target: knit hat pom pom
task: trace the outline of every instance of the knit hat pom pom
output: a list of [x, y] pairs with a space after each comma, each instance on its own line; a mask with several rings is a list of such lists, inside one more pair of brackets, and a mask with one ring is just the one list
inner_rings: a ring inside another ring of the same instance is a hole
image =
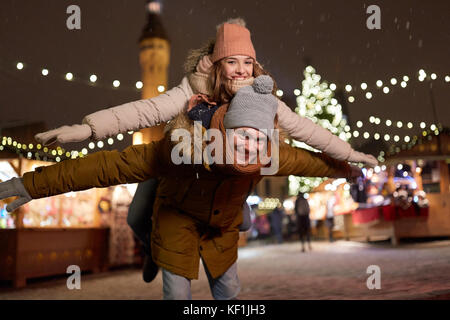
[[273, 84], [274, 86], [273, 80], [270, 76], [266, 75], [261, 75], [256, 78], [255, 79], [253, 85], [254, 90], [259, 93], [266, 94], [271, 93], [273, 89]]

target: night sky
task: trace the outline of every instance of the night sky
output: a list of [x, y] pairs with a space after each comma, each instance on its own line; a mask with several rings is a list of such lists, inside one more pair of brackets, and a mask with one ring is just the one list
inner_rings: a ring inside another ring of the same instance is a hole
[[[280, 89], [284, 91], [284, 99], [292, 109], [296, 106], [293, 90], [300, 87], [304, 69], [309, 62], [328, 83], [335, 83], [341, 90], [347, 83], [357, 88], [354, 103], [339, 102], [346, 105], [352, 129], [357, 129], [355, 122], [362, 119], [364, 126], [361, 131], [397, 134], [401, 137], [420, 133], [419, 123], [424, 120], [428, 125], [439, 122], [450, 127], [450, 82], [445, 82], [444, 77], [450, 74], [450, 1], [359, 1], [355, 0], [261, 1], [208, 1], [204, 0], [174, 1], [163, 0], [162, 18], [171, 42], [171, 60], [169, 76], [169, 88], [178, 84], [183, 76], [183, 63], [189, 49], [197, 48], [215, 34], [215, 26], [231, 17], [243, 17], [251, 31], [257, 58], [274, 76]], [[137, 40], [146, 21], [145, 0], [73, 0], [69, 1], [55, 0], [28, 1], [1, 0], [0, 8], [0, 129], [44, 120], [49, 129], [66, 124], [80, 123], [85, 115], [101, 109], [140, 99], [140, 94], [133, 86], [140, 78]], [[66, 9], [71, 3], [81, 7], [81, 30], [68, 30], [66, 26]], [[381, 9], [381, 30], [369, 30], [366, 26], [366, 7], [376, 3]], [[429, 82], [417, 81], [417, 72], [423, 68], [427, 74], [436, 73], [437, 79], [433, 81], [433, 94], [438, 120], [434, 118], [430, 97]], [[65, 72], [72, 72], [76, 78], [82, 77], [85, 82], [92, 72], [100, 78], [95, 88], [80, 81], [69, 82], [63, 79]], [[384, 126], [384, 119], [405, 122], [402, 129]], [[385, 95], [375, 84], [378, 79], [389, 85], [390, 93]], [[365, 81], [373, 97], [368, 101], [359, 87]], [[410, 79], [406, 88], [401, 88], [399, 84], [403, 75], [408, 75]], [[368, 122], [370, 115], [379, 117], [382, 122], [377, 126]], [[356, 148], [367, 141], [360, 136], [351, 142]], [[114, 79], [121, 80], [121, 87], [115, 90], [111, 84]], [[50, 70], [49, 77], [43, 77], [39, 71], [44, 67]], [[18, 61], [25, 62], [25, 68], [19, 72], [15, 66]], [[388, 81], [395, 76], [399, 82], [393, 87]], [[415, 126], [408, 130], [405, 125], [410, 120]], [[130, 136], [121, 144], [130, 143]]]

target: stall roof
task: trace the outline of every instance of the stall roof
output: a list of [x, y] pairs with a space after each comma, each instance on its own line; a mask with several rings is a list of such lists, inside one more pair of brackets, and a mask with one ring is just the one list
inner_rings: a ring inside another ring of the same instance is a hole
[[422, 159], [435, 160], [444, 160], [450, 157], [450, 128], [444, 128], [438, 132], [426, 131], [422, 132], [422, 137], [416, 137], [411, 143], [402, 145], [392, 146], [386, 154], [386, 163], [388, 164], [404, 160]]

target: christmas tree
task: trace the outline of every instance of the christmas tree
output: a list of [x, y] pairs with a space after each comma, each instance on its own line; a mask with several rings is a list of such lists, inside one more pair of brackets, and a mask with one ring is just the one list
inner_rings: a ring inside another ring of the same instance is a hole
[[[342, 139], [346, 141], [351, 137], [350, 128], [347, 124], [346, 118], [342, 111], [342, 107], [334, 97], [335, 84], [329, 84], [321, 81], [321, 77], [312, 66], [307, 66], [304, 72], [305, 79], [302, 82], [302, 90], [297, 89], [293, 92], [297, 95], [297, 106], [295, 110], [301, 117], [306, 117], [337, 135]], [[289, 176], [289, 195], [295, 195], [299, 192], [305, 193], [309, 192], [327, 178], [309, 178], [293, 176]], [[309, 150], [318, 151], [302, 142], [292, 140], [291, 145]]]

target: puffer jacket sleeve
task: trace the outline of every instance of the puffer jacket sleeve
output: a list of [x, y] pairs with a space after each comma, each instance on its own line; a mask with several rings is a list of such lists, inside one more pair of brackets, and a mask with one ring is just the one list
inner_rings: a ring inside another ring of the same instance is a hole
[[83, 119], [83, 123], [87, 124], [91, 127], [93, 139], [100, 140], [122, 132], [133, 131], [154, 126], [172, 119], [187, 107], [188, 100], [194, 94], [186, 76], [179, 85], [154, 98], [138, 100], [110, 108], [98, 111], [87, 116]]
[[103, 151], [95, 153], [83, 158], [68, 160], [46, 167], [39, 167], [35, 171], [25, 173], [23, 177], [23, 183], [30, 196], [34, 199], [56, 195], [72, 191], [86, 190], [95, 187], [105, 187], [119, 184], [141, 182], [153, 177], [157, 177], [163, 174], [166, 167], [161, 164], [167, 160], [162, 159], [161, 147], [162, 141], [158, 141], [143, 145], [131, 146], [120, 152], [116, 151]]
[[279, 168], [276, 174], [278, 176], [296, 175], [306, 177], [319, 177], [342, 178], [350, 178], [352, 171], [351, 167], [346, 161], [336, 160], [323, 153], [315, 152], [295, 147], [282, 143], [279, 149]]
[[313, 122], [310, 119], [300, 116], [294, 112], [283, 102], [280, 99], [277, 112], [280, 127], [288, 132], [290, 136], [297, 140], [305, 143], [314, 148], [326, 153], [337, 160], [348, 160], [353, 150], [350, 144], [333, 134], [328, 130]]

